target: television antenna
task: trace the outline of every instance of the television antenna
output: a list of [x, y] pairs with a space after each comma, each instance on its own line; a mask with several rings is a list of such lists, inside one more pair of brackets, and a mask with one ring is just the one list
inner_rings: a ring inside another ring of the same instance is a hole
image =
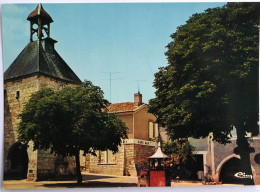
[[142, 81], [146, 81], [144, 80], [137, 80], [138, 94], [140, 91], [140, 86], [139, 82]]
[[124, 79], [122, 78], [114, 78], [113, 80], [112, 76], [113, 74], [117, 74], [121, 72], [105, 72], [103, 73], [109, 74], [109, 79], [103, 79], [105, 80], [109, 80], [110, 88], [110, 97], [109, 102], [112, 103], [111, 95], [112, 91], [112, 81], [115, 80]]

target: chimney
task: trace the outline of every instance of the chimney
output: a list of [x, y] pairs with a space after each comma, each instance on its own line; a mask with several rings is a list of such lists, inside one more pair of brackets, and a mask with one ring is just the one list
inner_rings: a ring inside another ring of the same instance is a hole
[[142, 94], [140, 94], [139, 90], [137, 94], [136, 92], [134, 95], [134, 106], [140, 106], [142, 103]]

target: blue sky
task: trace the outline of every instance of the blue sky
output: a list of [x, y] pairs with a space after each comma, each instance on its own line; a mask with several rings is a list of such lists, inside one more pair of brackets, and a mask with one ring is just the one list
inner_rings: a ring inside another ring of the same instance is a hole
[[[105, 94], [105, 98], [110, 100], [110, 72], [112, 72], [112, 76], [111, 99], [112, 103], [120, 102], [133, 101], [133, 96], [138, 90], [137, 80], [139, 80], [140, 91], [143, 95], [143, 102], [148, 103], [149, 99], [153, 98], [155, 89], [152, 87], [154, 79], [154, 73], [158, 72], [158, 67], [167, 66], [167, 61], [164, 54], [166, 50], [165, 46], [172, 41], [170, 35], [176, 31], [177, 27], [184, 24], [192, 14], [202, 12], [206, 9], [225, 5], [225, 2], [211, 3], [202, 3], [194, 2], [192, 3], [112, 3], [64, 4], [43, 4], [44, 9], [49, 13], [54, 21], [51, 25], [50, 36], [59, 42], [55, 46], [57, 51], [77, 75], [82, 80], [86, 79], [91, 81], [96, 85], [101, 87]], [[29, 23], [26, 19], [30, 12], [36, 8], [37, 4], [3, 4], [2, 9], [3, 60], [4, 62], [4, 71], [6, 70], [22, 50], [29, 42]]]

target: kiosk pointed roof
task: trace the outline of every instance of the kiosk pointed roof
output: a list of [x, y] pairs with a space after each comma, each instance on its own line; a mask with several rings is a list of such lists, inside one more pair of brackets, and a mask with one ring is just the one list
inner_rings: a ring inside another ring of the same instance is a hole
[[161, 145], [159, 141], [158, 146], [158, 148], [156, 152], [151, 156], [148, 158], [153, 159], [151, 158], [156, 159], [154, 158], [158, 159], [162, 159], [167, 158], [169, 157], [163, 153], [161, 149]]

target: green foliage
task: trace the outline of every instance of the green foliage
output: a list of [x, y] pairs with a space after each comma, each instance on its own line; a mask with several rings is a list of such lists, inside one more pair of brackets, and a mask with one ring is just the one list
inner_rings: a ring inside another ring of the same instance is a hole
[[188, 160], [193, 159], [193, 151], [195, 151], [195, 147], [191, 145], [189, 141], [177, 140], [178, 139], [171, 141], [171, 140], [166, 143], [163, 143], [162, 148], [162, 149], [167, 156], [170, 157], [174, 155], [175, 153], [176, 157], [175, 161], [179, 161], [183, 164], [185, 164]]
[[121, 139], [127, 138], [127, 128], [124, 122], [113, 114], [107, 113], [106, 108], [109, 103], [104, 99], [102, 90], [98, 87], [94, 86], [90, 81], [85, 81], [83, 84], [74, 88], [70, 87], [66, 87], [56, 93], [50, 89], [43, 89], [33, 94], [28, 102], [25, 106], [23, 111], [19, 116], [21, 120], [18, 131], [20, 142], [27, 143], [30, 141], [34, 141], [34, 149], [51, 149], [51, 152], [63, 156], [73, 156], [78, 155], [79, 150], [83, 150], [86, 153], [90, 153], [95, 154], [95, 151], [100, 150], [111, 150], [114, 152], [118, 152], [118, 147], [121, 143]]
[[185, 25], [178, 27], [177, 31], [170, 36], [174, 40], [167, 45], [168, 50], [166, 53], [169, 65], [161, 68], [155, 75], [154, 87], [156, 88], [156, 98], [149, 100], [150, 107], [149, 111], [157, 116], [157, 121], [162, 125], [167, 125], [167, 130], [172, 139], [191, 137], [198, 138], [208, 136], [212, 131], [214, 140], [227, 144], [231, 131], [234, 127], [242, 129], [242, 135], [248, 132], [258, 133], [258, 113], [259, 105], [258, 100], [259, 96], [258, 92], [259, 52], [259, 37], [257, 3], [229, 3], [221, 8], [208, 9], [203, 13], [195, 14], [189, 19]]

